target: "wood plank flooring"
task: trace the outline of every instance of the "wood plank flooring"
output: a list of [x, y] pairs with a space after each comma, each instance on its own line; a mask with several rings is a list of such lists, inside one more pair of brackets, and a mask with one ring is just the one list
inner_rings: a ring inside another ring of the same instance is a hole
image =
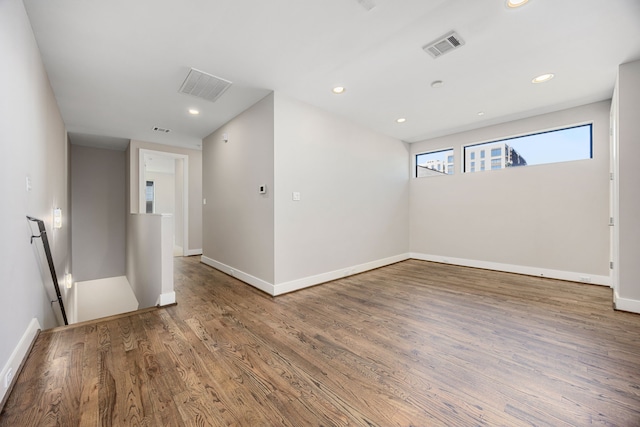
[[640, 426], [640, 315], [613, 311], [609, 288], [411, 260], [279, 297], [273, 298], [198, 262], [196, 257], [175, 259], [177, 306], [41, 333], [0, 416], [0, 426], [475, 426]]

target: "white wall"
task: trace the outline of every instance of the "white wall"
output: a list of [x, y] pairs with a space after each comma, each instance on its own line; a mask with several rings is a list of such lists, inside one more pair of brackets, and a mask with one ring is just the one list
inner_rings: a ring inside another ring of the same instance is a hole
[[[205, 139], [203, 150], [203, 190], [207, 203], [204, 207], [204, 246], [203, 261], [272, 294], [279, 294], [405, 259], [409, 248], [408, 154], [406, 145], [398, 140], [377, 134], [336, 116], [276, 93], [268, 96]], [[294, 203], [291, 192], [301, 192], [301, 200]], [[258, 194], [259, 185], [267, 185], [267, 194]], [[222, 141], [225, 133], [229, 142]]]
[[[15, 372], [38, 326], [49, 328], [57, 325], [43, 283], [43, 276], [50, 281], [48, 270], [40, 270], [36, 258], [35, 245], [42, 245], [37, 239], [32, 247], [29, 241], [31, 231], [25, 215], [42, 218], [46, 224], [57, 274], [60, 280], [70, 269], [70, 243], [68, 181], [68, 146], [65, 128], [44, 68], [23, 4], [20, 0], [1, 0], [0, 5], [0, 143], [5, 160], [0, 172], [0, 192], [3, 202], [0, 211], [1, 238], [0, 243], [0, 294], [4, 303], [0, 315], [0, 374], [3, 380], [7, 369], [12, 368]], [[63, 212], [63, 229], [52, 229], [52, 209], [59, 206]], [[32, 191], [26, 192], [26, 176], [31, 179]], [[0, 386], [0, 399], [6, 392], [3, 382]]]
[[71, 152], [72, 222], [72, 249], [73, 275], [75, 281], [84, 281], [125, 275], [125, 236], [126, 220], [125, 151], [119, 151], [72, 145]]
[[[203, 207], [203, 259], [228, 272], [230, 267], [265, 283], [274, 283], [274, 226], [273, 221], [274, 197], [273, 184], [274, 166], [273, 95], [271, 94], [223, 126], [203, 140], [203, 196], [208, 202]], [[259, 185], [267, 185], [267, 194], [258, 194]], [[228, 142], [223, 142], [223, 134], [228, 134]]]
[[[589, 276], [593, 282], [608, 282], [609, 242], [608, 218], [609, 202], [609, 100], [593, 104], [412, 144], [411, 148], [412, 158], [418, 153], [436, 149], [453, 147], [455, 151], [456, 175], [413, 179], [410, 184], [411, 214], [411, 251], [419, 258], [441, 260], [448, 258], [483, 262], [483, 266], [502, 268], [512, 266], [526, 267], [515, 271], [537, 274], [554, 271], [566, 279], [577, 280], [584, 275]], [[460, 172], [461, 146], [586, 122], [593, 121], [593, 159], [465, 174]]]
[[145, 174], [145, 179], [148, 181], [154, 181], [155, 197], [155, 213], [165, 213], [174, 215], [176, 201], [175, 192], [176, 183], [175, 174], [162, 173], [156, 172], [147, 172]]
[[[276, 93], [275, 103], [275, 290], [295, 288], [350, 273], [342, 270], [378, 262], [387, 263], [388, 258], [406, 257], [409, 249], [409, 171], [407, 146], [399, 140], [381, 135], [327, 112]], [[292, 192], [300, 192], [301, 201], [292, 201]], [[336, 272], [333, 276], [325, 273]]]
[[184, 159], [176, 159], [175, 162], [175, 201], [174, 224], [174, 244], [182, 248], [184, 247], [184, 240], [183, 213], [184, 175]]
[[127, 278], [123, 276], [112, 277], [75, 283], [74, 288], [76, 300], [79, 302], [76, 313], [76, 317], [72, 323], [77, 323], [130, 312], [138, 310], [139, 306], [137, 299]]
[[158, 144], [135, 140], [132, 139], [127, 149], [127, 175], [126, 180], [129, 193], [128, 202], [128, 208], [130, 213], [138, 213], [139, 207], [139, 149], [145, 149], [163, 152], [179, 154], [188, 156], [188, 175], [189, 179], [188, 186], [189, 190], [188, 199], [189, 208], [188, 221], [188, 240], [189, 246], [188, 250], [192, 253], [201, 253], [203, 241], [202, 218], [202, 152], [200, 151]]
[[167, 305], [175, 302], [175, 295], [173, 285], [173, 220], [171, 215], [155, 214], [128, 214], [127, 221], [126, 275], [141, 309], [157, 305]]
[[618, 83], [618, 158], [619, 220], [617, 225], [619, 232], [619, 263], [618, 267], [619, 280], [616, 298], [616, 307], [626, 310], [640, 312], [640, 168], [638, 162], [640, 158], [640, 60], [619, 66]]

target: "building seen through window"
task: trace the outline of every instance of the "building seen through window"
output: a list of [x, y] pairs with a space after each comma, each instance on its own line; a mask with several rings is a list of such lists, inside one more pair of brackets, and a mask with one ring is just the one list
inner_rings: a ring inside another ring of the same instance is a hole
[[592, 124], [588, 124], [542, 132], [490, 142], [471, 145], [463, 147], [464, 172], [474, 172], [487, 170], [483, 159], [478, 170], [475, 160], [477, 156], [482, 159], [489, 153], [490, 165], [490, 170], [494, 170], [515, 167], [587, 159], [592, 158]]
[[[463, 166], [461, 170], [466, 173], [501, 169], [531, 165], [554, 163], [592, 158], [592, 124], [587, 124], [541, 132], [494, 141], [463, 146], [462, 150]], [[455, 173], [454, 148], [447, 148], [418, 154], [415, 158], [415, 177], [421, 177], [451, 175]]]
[[416, 177], [436, 176], [449, 175], [453, 174], [455, 169], [454, 164], [454, 158], [453, 149], [447, 149], [438, 151], [419, 154], [416, 157]]
[[[499, 142], [495, 143], [485, 144], [465, 147], [465, 165], [471, 166], [466, 168], [465, 172], [475, 172], [475, 168], [471, 164], [477, 153], [479, 153], [480, 158], [484, 158], [486, 153], [490, 153], [490, 169], [493, 170], [516, 166], [523, 166], [527, 164], [526, 160], [512, 147], [504, 142]], [[480, 170], [486, 170], [485, 164], [485, 160], [482, 160]]]

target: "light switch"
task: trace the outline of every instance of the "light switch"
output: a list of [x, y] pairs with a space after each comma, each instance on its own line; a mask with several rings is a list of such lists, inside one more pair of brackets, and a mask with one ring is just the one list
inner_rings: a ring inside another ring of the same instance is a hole
[[300, 201], [301, 199], [301, 193], [299, 192], [294, 192], [293, 191], [292, 196], [293, 201]]
[[207, 203], [206, 198], [203, 198], [203, 205], [206, 205]]

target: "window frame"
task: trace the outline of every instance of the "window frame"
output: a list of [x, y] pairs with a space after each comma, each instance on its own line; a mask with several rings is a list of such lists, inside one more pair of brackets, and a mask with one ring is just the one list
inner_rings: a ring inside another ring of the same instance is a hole
[[[414, 154], [413, 159], [414, 166], [413, 169], [413, 178], [425, 178], [429, 176], [418, 176], [418, 170], [419, 166], [418, 161], [418, 157], [424, 155], [429, 154], [433, 154], [443, 152], [451, 152], [451, 156], [453, 156], [453, 163], [454, 167], [452, 168], [450, 173], [448, 172], [442, 172], [441, 175], [444, 176], [454, 175], [455, 173], [456, 156], [454, 147], [445, 148], [425, 151]], [[443, 159], [443, 165], [449, 165], [447, 154]], [[441, 176], [439, 175], [433, 175], [436, 176]]]

